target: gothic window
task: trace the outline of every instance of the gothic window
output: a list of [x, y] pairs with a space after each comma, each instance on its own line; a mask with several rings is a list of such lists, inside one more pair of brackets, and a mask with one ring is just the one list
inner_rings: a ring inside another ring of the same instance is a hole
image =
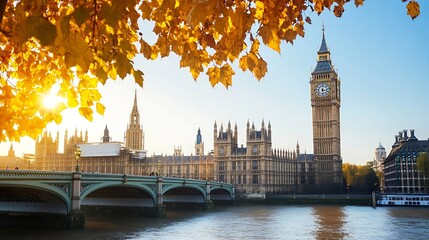
[[136, 124], [137, 124], [137, 118], [135, 114], [133, 117], [133, 123]]
[[219, 155], [223, 156], [224, 154], [225, 156], [225, 151], [224, 146], [221, 146], [219, 149]]
[[246, 170], [247, 166], [246, 167], [247, 164], [246, 163], [248, 162], [244, 161], [243, 162], [243, 170]]
[[257, 160], [253, 160], [252, 163], [252, 170], [258, 170], [258, 161]]
[[247, 184], [247, 176], [245, 175], [243, 175], [243, 184]]
[[224, 182], [224, 175], [218, 175], [218, 179], [220, 182]]
[[259, 182], [259, 176], [257, 175], [252, 175], [252, 184], [258, 184]]
[[254, 145], [252, 150], [252, 154], [254, 155], [258, 154], [258, 146], [256, 145]]
[[219, 171], [221, 171], [225, 170], [225, 165], [224, 167], [225, 162], [224, 161], [220, 161], [219, 164]]

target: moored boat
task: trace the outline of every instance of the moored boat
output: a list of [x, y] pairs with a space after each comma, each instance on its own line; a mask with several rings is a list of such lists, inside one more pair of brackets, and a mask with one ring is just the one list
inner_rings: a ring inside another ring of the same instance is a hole
[[429, 195], [417, 194], [382, 194], [380, 199], [377, 200], [377, 205], [380, 206], [414, 206], [429, 207]]

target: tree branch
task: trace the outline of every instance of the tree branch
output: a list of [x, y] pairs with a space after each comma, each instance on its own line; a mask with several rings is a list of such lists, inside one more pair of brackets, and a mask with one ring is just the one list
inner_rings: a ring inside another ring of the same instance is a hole
[[2, 20], [4, 15], [5, 9], [7, 2], [7, 0], [0, 0], [0, 25], [1, 27]]

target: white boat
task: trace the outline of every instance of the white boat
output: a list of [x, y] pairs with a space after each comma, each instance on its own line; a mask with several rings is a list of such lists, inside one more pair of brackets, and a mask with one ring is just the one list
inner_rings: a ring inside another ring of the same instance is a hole
[[429, 207], [429, 195], [409, 194], [381, 194], [381, 199], [377, 200], [377, 205], [382, 206], [416, 206]]

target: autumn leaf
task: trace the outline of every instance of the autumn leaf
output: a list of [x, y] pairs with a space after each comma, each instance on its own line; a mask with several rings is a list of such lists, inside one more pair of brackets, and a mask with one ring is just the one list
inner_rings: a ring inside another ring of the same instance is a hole
[[355, 0], [355, 3], [356, 7], [363, 6], [364, 0]]
[[264, 25], [259, 28], [259, 35], [261, 36], [264, 43], [266, 45], [272, 49], [278, 52], [280, 52], [280, 39], [279, 39], [277, 34], [273, 28], [267, 25]]
[[235, 73], [232, 69], [230, 65], [229, 64], [225, 64], [225, 65], [221, 67], [219, 74], [219, 82], [220, 82], [227, 88], [232, 85], [232, 77]]
[[90, 12], [84, 5], [80, 5], [75, 11], [73, 15], [73, 18], [78, 26], [80, 27], [83, 23], [87, 21], [90, 15]]
[[105, 110], [105, 106], [102, 104], [97, 102], [96, 104], [96, 108], [97, 112], [101, 115], [104, 115]]
[[419, 4], [416, 1], [412, 0], [407, 4], [406, 9], [407, 7], [407, 14], [413, 19], [414, 19], [419, 16], [420, 12], [420, 8]]

